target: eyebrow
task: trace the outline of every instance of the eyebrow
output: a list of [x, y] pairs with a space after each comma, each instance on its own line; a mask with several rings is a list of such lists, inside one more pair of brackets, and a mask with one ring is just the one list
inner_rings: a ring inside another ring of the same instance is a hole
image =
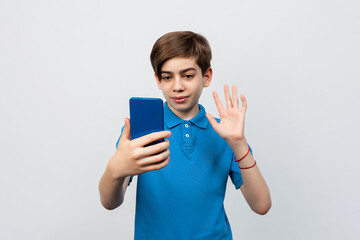
[[[182, 70], [181, 69], [180, 74], [182, 74], [186, 72], [191, 70], [196, 71], [196, 69], [194, 68], [188, 68], [186, 69]], [[169, 71], [161, 71], [160, 74], [173, 74], [173, 72]]]

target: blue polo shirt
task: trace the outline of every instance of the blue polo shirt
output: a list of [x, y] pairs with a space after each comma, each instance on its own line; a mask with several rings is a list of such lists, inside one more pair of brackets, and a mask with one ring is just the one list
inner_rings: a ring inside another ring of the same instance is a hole
[[162, 169], [145, 173], [138, 175], [136, 203], [135, 226], [135, 240], [161, 240], [165, 239], [178, 240], [190, 239], [194, 240], [206, 239], [217, 240], [232, 239], [232, 234], [228, 219], [223, 204], [228, 177], [228, 175], [237, 190], [243, 183], [238, 163], [234, 161], [234, 154], [226, 141], [219, 136], [213, 129], [206, 116], [204, 107], [199, 104], [199, 112], [192, 120], [184, 120], [176, 116], [165, 103], [164, 106], [164, 129], [172, 131], [172, 135], [168, 138], [170, 142], [170, 160], [168, 165]]

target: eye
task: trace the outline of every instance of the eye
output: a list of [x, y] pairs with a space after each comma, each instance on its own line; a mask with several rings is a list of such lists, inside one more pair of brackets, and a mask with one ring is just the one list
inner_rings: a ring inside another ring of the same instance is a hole
[[184, 76], [186, 77], [184, 78], [190, 79], [194, 77], [194, 75], [188, 74]]
[[162, 76], [161, 79], [166, 81], [171, 79], [171, 76]]

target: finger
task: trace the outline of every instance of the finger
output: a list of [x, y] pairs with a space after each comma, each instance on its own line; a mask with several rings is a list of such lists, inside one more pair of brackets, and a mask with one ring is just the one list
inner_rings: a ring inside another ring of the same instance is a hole
[[225, 84], [224, 87], [224, 91], [226, 103], [227, 109], [233, 108], [232, 107], [232, 100], [230, 95], [229, 88], [227, 84]]
[[210, 113], [206, 113], [206, 117], [207, 117], [210, 123], [215, 131], [217, 130], [219, 124], [215, 119]]
[[238, 107], [238, 102], [237, 89], [236, 85], [233, 85], [232, 88], [232, 95], [233, 103], [233, 107], [237, 109]]
[[218, 110], [220, 114], [225, 110], [216, 92], [217, 91], [213, 91], [213, 97]]
[[167, 150], [155, 155], [151, 156], [150, 156], [139, 161], [139, 163], [141, 167], [145, 167], [150, 165], [159, 163], [165, 160], [170, 154], [170, 152], [167, 148]]
[[129, 118], [125, 118], [125, 124], [122, 134], [121, 139], [131, 140], [129, 139], [131, 139], [130, 134], [131, 136], [130, 131], [130, 120]]
[[142, 147], [151, 143], [158, 140], [166, 138], [171, 136], [171, 132], [169, 131], [160, 131], [158, 132], [154, 132], [143, 136], [133, 140], [134, 144], [139, 147]]
[[245, 113], [247, 109], [247, 102], [244, 94], [241, 94], [240, 96], [242, 103], [241, 111], [243, 111]]
[[169, 140], [165, 140], [164, 142], [159, 143], [142, 148], [139, 148], [138, 153], [136, 156], [136, 158], [143, 158], [151, 156], [162, 152], [169, 148]]
[[159, 170], [167, 166], [169, 162], [170, 158], [171, 157], [167, 157], [165, 160], [157, 164], [148, 165], [142, 169], [146, 172], [152, 171]]

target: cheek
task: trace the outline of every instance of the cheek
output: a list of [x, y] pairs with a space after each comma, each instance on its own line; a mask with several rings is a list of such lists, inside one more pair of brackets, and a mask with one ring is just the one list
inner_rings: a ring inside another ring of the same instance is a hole
[[161, 82], [160, 83], [158, 86], [159, 89], [163, 91], [164, 91], [166, 85], [163, 81]]
[[159, 85], [159, 88], [165, 96], [169, 94], [170, 89], [169, 84], [165, 84], [163, 83]]
[[203, 88], [199, 88], [197, 91], [197, 96], [199, 99], [202, 93]]
[[204, 87], [199, 86], [193, 90], [195, 95], [200, 96], [202, 92], [203, 88]]

